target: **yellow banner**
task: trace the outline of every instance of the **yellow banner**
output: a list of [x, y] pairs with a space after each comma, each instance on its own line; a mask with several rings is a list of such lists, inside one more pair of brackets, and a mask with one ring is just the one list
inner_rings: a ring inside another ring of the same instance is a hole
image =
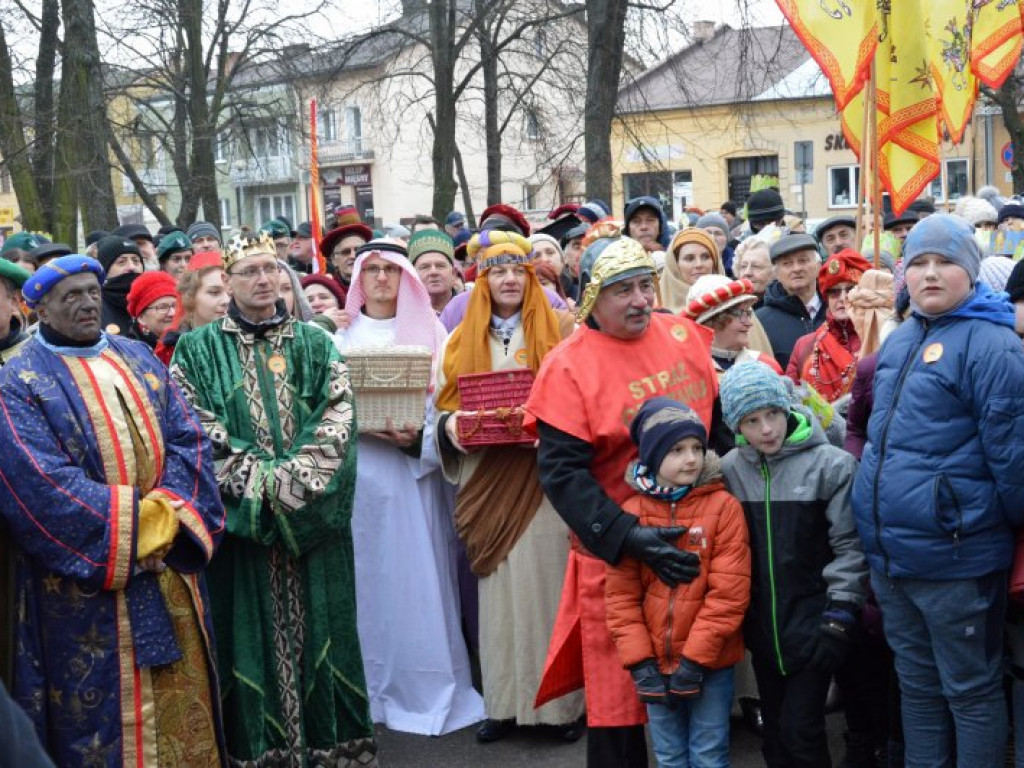
[[999, 88], [1013, 70], [1021, 56], [1024, 27], [1021, 9], [1017, 0], [976, 0], [971, 4], [974, 15], [970, 40], [970, 51], [971, 69], [980, 81], [993, 88]]

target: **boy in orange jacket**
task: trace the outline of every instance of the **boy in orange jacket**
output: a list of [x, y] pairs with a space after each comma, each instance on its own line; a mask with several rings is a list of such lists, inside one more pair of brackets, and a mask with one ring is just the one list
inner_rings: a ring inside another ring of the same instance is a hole
[[618, 565], [607, 567], [606, 592], [608, 626], [624, 666], [631, 671], [640, 700], [647, 705], [652, 743], [660, 768], [716, 768], [729, 765], [729, 721], [733, 690], [733, 667], [744, 655], [741, 627], [750, 596], [750, 552], [742, 506], [724, 489], [718, 456], [707, 450], [707, 433], [697, 414], [686, 405], [667, 398], [655, 398], [642, 405], [630, 428], [640, 458], [627, 469], [627, 482], [639, 493], [625, 502], [623, 509], [637, 516], [641, 525], [665, 527], [665, 536], [678, 536], [678, 546], [692, 553], [695, 577], [690, 583], [671, 588], [659, 580], [652, 570], [634, 558], [625, 557]]

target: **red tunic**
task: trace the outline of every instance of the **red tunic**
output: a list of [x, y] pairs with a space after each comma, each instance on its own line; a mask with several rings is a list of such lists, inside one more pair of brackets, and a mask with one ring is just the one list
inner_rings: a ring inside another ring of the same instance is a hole
[[[545, 357], [526, 406], [526, 425], [534, 430], [538, 420], [593, 445], [592, 473], [606, 494], [620, 506], [632, 493], [624, 481], [626, 466], [637, 456], [627, 428], [644, 401], [656, 396], [673, 397], [693, 407], [709, 430], [718, 383], [710, 352], [711, 331], [684, 317], [654, 312], [648, 330], [637, 340], [622, 340], [583, 326]], [[585, 551], [574, 535], [560, 605], [535, 706], [584, 686], [588, 724], [599, 728], [645, 724], [646, 715], [627, 671], [623, 669], [607, 628], [605, 606], [605, 563]]]

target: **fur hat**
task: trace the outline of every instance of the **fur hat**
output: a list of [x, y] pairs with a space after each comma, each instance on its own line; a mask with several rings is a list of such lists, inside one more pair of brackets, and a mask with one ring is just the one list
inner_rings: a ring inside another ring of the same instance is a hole
[[997, 223], [999, 218], [999, 213], [991, 203], [981, 198], [971, 198], [965, 202], [962, 212], [962, 216], [973, 225], [977, 226], [983, 223]]
[[728, 427], [734, 432], [739, 432], [739, 423], [748, 415], [763, 408], [777, 408], [784, 411], [788, 414], [790, 410], [790, 398], [786, 387], [781, 377], [765, 364], [757, 361], [744, 361], [733, 365], [722, 377], [720, 383], [720, 395], [723, 419]]

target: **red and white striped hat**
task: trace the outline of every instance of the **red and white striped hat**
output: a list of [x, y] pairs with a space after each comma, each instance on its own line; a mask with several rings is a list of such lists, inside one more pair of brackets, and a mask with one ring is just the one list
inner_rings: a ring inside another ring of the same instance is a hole
[[700, 277], [691, 287], [687, 295], [686, 315], [702, 324], [716, 315], [732, 307], [758, 301], [752, 284], [748, 279], [733, 280], [723, 275], [712, 274]]

